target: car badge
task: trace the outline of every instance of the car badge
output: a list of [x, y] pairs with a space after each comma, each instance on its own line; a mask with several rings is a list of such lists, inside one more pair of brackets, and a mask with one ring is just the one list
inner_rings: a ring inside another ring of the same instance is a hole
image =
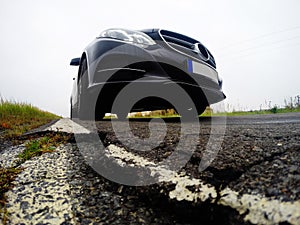
[[195, 43], [197, 44], [194, 44], [192, 48], [194, 48], [191, 50], [195, 53], [200, 54], [200, 50], [198, 46], [199, 43]]

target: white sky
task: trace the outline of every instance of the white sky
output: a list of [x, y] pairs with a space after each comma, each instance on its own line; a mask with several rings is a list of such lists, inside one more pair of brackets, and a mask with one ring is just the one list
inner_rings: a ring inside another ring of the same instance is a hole
[[167, 0], [138, 1], [134, 0], [112, 0], [108, 1], [94, 0], [81, 1], [77, 0], [0, 0], [0, 63], [1, 67], [0, 80], [0, 95], [7, 99], [30, 103], [42, 109], [50, 111], [63, 116], [69, 116], [69, 101], [72, 85], [72, 79], [77, 72], [77, 67], [69, 67], [70, 58], [80, 57], [82, 51], [102, 30], [113, 27], [122, 27], [132, 29], [155, 28], [162, 28], [178, 32], [192, 37], [204, 43], [216, 58], [218, 72], [224, 81], [224, 91], [227, 96], [225, 105], [240, 109], [258, 109], [261, 105], [265, 107], [265, 102], [273, 104], [284, 105], [284, 100], [300, 94], [300, 78], [299, 74], [300, 54], [300, 1], [296, 0], [205, 0], [187, 0], [183, 1]]

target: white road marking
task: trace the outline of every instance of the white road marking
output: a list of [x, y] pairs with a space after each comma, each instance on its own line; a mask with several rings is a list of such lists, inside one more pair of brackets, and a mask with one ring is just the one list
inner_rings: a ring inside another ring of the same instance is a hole
[[61, 119], [54, 124], [44, 130], [47, 131], [60, 131], [69, 133], [82, 134], [89, 134], [90, 132], [90, 131], [77, 123], [73, 122], [72, 120], [67, 118], [62, 118], [64, 119]]
[[[178, 201], [185, 200], [192, 201], [196, 202], [198, 198], [204, 201], [210, 198], [217, 198], [217, 193], [213, 186], [205, 184], [200, 180], [192, 179], [184, 174], [179, 174], [166, 168], [162, 166], [159, 166], [154, 163], [149, 161], [144, 158], [129, 152], [124, 149], [117, 146], [111, 144], [107, 147], [108, 151], [106, 152], [109, 157], [114, 157], [121, 167], [124, 165], [124, 161], [131, 161], [135, 165], [131, 164], [132, 167], [137, 166], [146, 166], [150, 169], [152, 177], [158, 176], [159, 182], [171, 182], [176, 184], [175, 189], [169, 193], [170, 199], [177, 199]], [[186, 187], [194, 185], [199, 186], [199, 192], [195, 193], [192, 192]]]
[[38, 157], [35, 157], [23, 163], [21, 167], [25, 168], [16, 178], [14, 182], [14, 187], [6, 193], [6, 195], [8, 202], [7, 209], [10, 213], [9, 218], [12, 224], [29, 224], [28, 220], [29, 221], [33, 221], [30, 224], [63, 224], [66, 220], [65, 215], [69, 215], [69, 224], [76, 224], [72, 209], [72, 205], [78, 205], [77, 199], [72, 198], [69, 193], [71, 189], [67, 179], [69, 170], [65, 169], [69, 167], [69, 156], [64, 149], [67, 147], [62, 146], [57, 148], [55, 152], [50, 153], [46, 153]]
[[300, 201], [288, 202], [283, 202], [279, 200], [274, 199], [265, 197], [261, 195], [252, 195], [248, 194], [240, 195], [239, 193], [228, 188], [226, 188], [220, 192], [221, 196], [222, 196], [218, 202], [218, 204], [229, 206], [237, 210], [241, 214], [246, 213], [244, 220], [249, 221], [254, 224], [276, 224], [287, 221], [292, 224], [299, 225], [300, 223]]

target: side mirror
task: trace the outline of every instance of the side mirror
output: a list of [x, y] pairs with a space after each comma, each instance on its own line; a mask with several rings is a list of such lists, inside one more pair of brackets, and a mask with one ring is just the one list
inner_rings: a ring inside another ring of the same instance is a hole
[[80, 58], [73, 58], [70, 63], [71, 66], [79, 66], [80, 62]]

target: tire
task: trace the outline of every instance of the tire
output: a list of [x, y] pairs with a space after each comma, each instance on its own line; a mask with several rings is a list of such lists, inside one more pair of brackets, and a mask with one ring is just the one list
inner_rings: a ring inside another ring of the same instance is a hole
[[205, 105], [203, 106], [201, 106], [197, 108], [198, 115], [200, 115], [206, 110], [207, 106]]
[[84, 120], [89, 120], [93, 119], [93, 110], [91, 110], [91, 105], [88, 100], [89, 98], [87, 91], [88, 83], [87, 65], [87, 61], [84, 57], [81, 63], [81, 67], [79, 84], [79, 98], [77, 112], [79, 119]]
[[95, 116], [95, 120], [103, 120], [103, 116], [104, 117], [106, 112], [108, 112], [108, 110], [107, 103], [105, 102], [100, 101], [104, 98], [105, 99], [101, 94], [101, 92], [97, 97], [96, 104], [95, 109], [96, 107]]
[[105, 112], [104, 112], [97, 110], [96, 114], [95, 115], [95, 120], [99, 121], [102, 120], [103, 120], [104, 115], [105, 117]]
[[71, 102], [70, 113], [70, 119], [78, 118], [77, 114], [77, 110], [76, 110], [72, 108], [72, 104]]

